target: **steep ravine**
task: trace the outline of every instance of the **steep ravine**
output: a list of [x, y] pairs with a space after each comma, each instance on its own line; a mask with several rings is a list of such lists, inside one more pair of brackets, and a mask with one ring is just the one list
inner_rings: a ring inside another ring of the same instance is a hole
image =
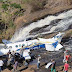
[[42, 6], [43, 8], [37, 10], [36, 11], [33, 7], [34, 4], [30, 3], [32, 4], [28, 3], [27, 3], [23, 5], [22, 0], [18, 1], [20, 0], [17, 1], [19, 2], [15, 1], [13, 2], [12, 0], [12, 3], [17, 3], [22, 5], [22, 9], [23, 8], [26, 10], [22, 13], [25, 13], [21, 16], [15, 17], [14, 22], [13, 20], [15, 27], [15, 29], [9, 28], [7, 29], [7, 33], [5, 34], [4, 30], [2, 34], [4, 35], [0, 35], [0, 39], [10, 39], [16, 31], [20, 29], [22, 27], [24, 27], [30, 24], [31, 23], [46, 17], [46, 16], [51, 15], [57, 15], [62, 12], [72, 9], [72, 0], [41, 0], [46, 3], [42, 3], [45, 5]]

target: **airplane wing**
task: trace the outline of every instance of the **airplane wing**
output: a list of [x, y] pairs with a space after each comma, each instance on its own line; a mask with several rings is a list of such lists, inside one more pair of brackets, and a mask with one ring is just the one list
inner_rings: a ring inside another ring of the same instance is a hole
[[50, 44], [55, 42], [55, 40], [51, 38], [50, 39], [38, 38], [40, 43], [47, 44], [47, 43]]

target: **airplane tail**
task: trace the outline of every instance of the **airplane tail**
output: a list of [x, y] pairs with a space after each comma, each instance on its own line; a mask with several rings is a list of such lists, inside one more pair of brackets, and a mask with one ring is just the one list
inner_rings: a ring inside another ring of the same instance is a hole
[[53, 40], [58, 41], [60, 43], [63, 37], [63, 36], [65, 33], [58, 32], [60, 33], [58, 34], [51, 39], [55, 39]]
[[3, 39], [2, 42], [5, 44], [13, 43], [7, 40]]
[[51, 44], [45, 44], [46, 50], [49, 51], [57, 51], [62, 48], [64, 47], [59, 43], [58, 42], [57, 40], [56, 42], [55, 42]]

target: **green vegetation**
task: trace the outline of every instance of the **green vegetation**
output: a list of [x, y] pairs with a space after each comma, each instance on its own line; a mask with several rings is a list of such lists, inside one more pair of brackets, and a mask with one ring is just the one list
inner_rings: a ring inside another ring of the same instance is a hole
[[2, 8], [5, 10], [8, 10], [8, 6], [10, 5], [7, 4], [2, 4]]
[[13, 27], [14, 26], [13, 21], [9, 21], [9, 27]]
[[0, 2], [7, 2], [9, 0], [0, 0]]
[[11, 19], [9, 22], [9, 28], [11, 28], [15, 29], [16, 26], [15, 26], [13, 21]]
[[1, 11], [0, 14], [1, 16]]
[[3, 0], [0, 0], [0, 2], [3, 2]]
[[33, 1], [31, 0], [23, 0], [24, 3], [27, 3]]
[[[0, 0], [0, 37], [5, 38], [7, 37], [11, 38], [11, 36], [12, 36], [15, 29], [17, 25], [15, 24], [14, 23], [15, 19], [20, 16], [24, 15], [24, 13], [28, 6], [27, 7], [25, 6], [29, 4], [31, 7], [32, 5], [32, 7], [31, 11], [35, 11], [40, 9], [43, 8], [43, 1], [46, 1], [44, 0]], [[12, 31], [13, 31], [13, 32], [12, 33]], [[6, 37], [6, 35], [7, 35], [7, 36]], [[4, 37], [2, 37], [2, 36], [3, 36]], [[7, 38], [7, 39], [8, 39], [9, 38]]]
[[0, 35], [2, 35], [2, 31], [0, 29]]
[[17, 11], [13, 14], [17, 16], [22, 16], [24, 14], [20, 11]]
[[20, 4], [13, 3], [12, 5], [11, 3], [11, 7], [17, 8], [21, 8]]

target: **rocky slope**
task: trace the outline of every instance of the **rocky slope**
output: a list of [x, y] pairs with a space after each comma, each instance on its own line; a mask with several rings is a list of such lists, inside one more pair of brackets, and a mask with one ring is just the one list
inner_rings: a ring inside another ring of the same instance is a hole
[[53, 14], [57, 14], [63, 11], [64, 11], [68, 10], [72, 8], [72, 0], [11, 0], [13, 1], [9, 0], [1, 0], [0, 3], [0, 39], [10, 39], [13, 35], [15, 32], [15, 31], [24, 26], [26, 26], [30, 23], [34, 21], [36, 21], [42, 18], [43, 18], [48, 15]]

